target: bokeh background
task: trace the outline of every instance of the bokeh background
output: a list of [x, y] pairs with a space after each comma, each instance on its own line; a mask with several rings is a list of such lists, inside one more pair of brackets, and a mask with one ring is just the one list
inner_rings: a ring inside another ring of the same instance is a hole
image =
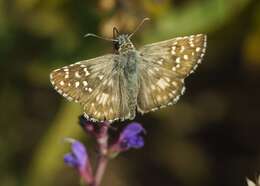
[[123, 32], [131, 32], [144, 17], [150, 17], [151, 21], [145, 24], [134, 37], [134, 42], [137, 47], [144, 44], [196, 33], [208, 33], [208, 48], [204, 60], [195, 73], [186, 79], [186, 93], [175, 106], [142, 116], [138, 116], [135, 120], [142, 123], [147, 131], [145, 148], [138, 150], [133, 150], [110, 162], [102, 186], [158, 186], [246, 186], [245, 177], [254, 179], [260, 171], [260, 47], [260, 0], [254, 0], [121, 0], [98, 0], [94, 1], [80, 0], [1, 0], [0, 5], [0, 68], [1, 72], [0, 85], [0, 186], [72, 186], [79, 185], [77, 174], [63, 164], [63, 154], [69, 150], [67, 145], [61, 142], [64, 137], [72, 137], [82, 140], [87, 144], [92, 155], [95, 155], [95, 149], [90, 138], [81, 131], [77, 121], [82, 110], [79, 105], [67, 102], [53, 90], [49, 81], [50, 70], [81, 60], [105, 54], [112, 51], [112, 43], [94, 38], [83, 38], [84, 34], [90, 32], [109, 37], [112, 33], [112, 27], [116, 26]]

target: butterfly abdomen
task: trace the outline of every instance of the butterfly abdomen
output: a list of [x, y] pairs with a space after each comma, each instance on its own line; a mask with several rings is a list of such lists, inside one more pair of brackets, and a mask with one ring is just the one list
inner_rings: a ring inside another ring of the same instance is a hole
[[138, 55], [136, 51], [132, 50], [131, 50], [124, 54], [125, 56], [124, 74], [127, 82], [127, 88], [126, 86], [127, 91], [128, 103], [130, 114], [130, 118], [128, 119], [132, 119], [135, 117], [137, 102], [138, 89], [137, 64]]

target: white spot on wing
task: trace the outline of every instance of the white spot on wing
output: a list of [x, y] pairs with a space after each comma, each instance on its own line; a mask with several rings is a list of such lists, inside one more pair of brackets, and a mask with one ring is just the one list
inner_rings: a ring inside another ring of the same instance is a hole
[[196, 52], [198, 52], [202, 49], [200, 47], [196, 47]]
[[172, 81], [172, 85], [174, 85], [174, 87], [177, 87], [178, 85], [176, 81]]
[[113, 84], [113, 80], [111, 78], [108, 83], [108, 86], [112, 86]]
[[157, 95], [156, 98], [158, 102], [161, 102], [162, 99], [160, 95]]
[[195, 46], [193, 42], [193, 40], [191, 40], [189, 41], [190, 47], [194, 48], [192, 47], [196, 47]]
[[[72, 97], [68, 96], [66, 97], [68, 101], [72, 101], [74, 99]], [[76, 102], [78, 101], [76, 100], [75, 100]]]
[[76, 80], [75, 85], [76, 88], [79, 87], [80, 83], [81, 82], [77, 81]]
[[181, 91], [182, 96], [185, 92], [186, 88], [184, 86]]
[[110, 113], [113, 113], [113, 109], [111, 107], [109, 110]]
[[176, 46], [173, 46], [171, 51], [172, 55], [175, 55], [176, 53]]
[[170, 78], [169, 77], [165, 77], [165, 80], [168, 82], [170, 82]]
[[79, 71], [78, 71], [75, 72], [75, 77], [78, 78], [82, 77], [81, 76], [79, 73]]
[[158, 60], [158, 64], [162, 65], [163, 61], [163, 59], [159, 59], [161, 60]]
[[155, 67], [154, 69], [157, 71], [159, 71], [159, 68]]
[[165, 79], [159, 78], [161, 79], [157, 81], [157, 85], [162, 89], [164, 89], [168, 86], [169, 86], [168, 82], [165, 81]]
[[87, 81], [83, 81], [82, 84], [83, 82], [83, 86], [87, 86], [88, 85]]
[[102, 80], [104, 76], [102, 75], [100, 75], [98, 76], [100, 80]]
[[109, 97], [110, 96], [106, 93], [102, 93], [101, 98], [100, 96], [99, 102], [100, 104], [105, 105]]
[[56, 69], [52, 72], [56, 72], [60, 70], [61, 69]]
[[64, 78], [67, 79], [69, 78], [69, 74], [67, 73], [66, 73]]
[[89, 74], [89, 73], [86, 67], [83, 69], [85, 73], [85, 76], [88, 76]]
[[175, 63], [180, 63], [180, 57], [177, 57], [175, 61], [177, 62]]
[[180, 53], [184, 52], [185, 48], [184, 46], [181, 46], [180, 52], [182, 52]]

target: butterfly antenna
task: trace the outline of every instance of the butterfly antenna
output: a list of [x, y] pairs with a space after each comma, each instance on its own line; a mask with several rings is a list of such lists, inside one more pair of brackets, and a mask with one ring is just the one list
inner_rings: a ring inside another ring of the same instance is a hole
[[145, 22], [151, 19], [147, 17], [145, 18], [144, 18], [141, 22], [129, 36], [128, 38], [130, 39], [140, 28], [144, 23]]
[[92, 33], [88, 33], [83, 36], [85, 37], [93, 37], [105, 40], [110, 41], [117, 41], [117, 40], [109, 38], [102, 37]]

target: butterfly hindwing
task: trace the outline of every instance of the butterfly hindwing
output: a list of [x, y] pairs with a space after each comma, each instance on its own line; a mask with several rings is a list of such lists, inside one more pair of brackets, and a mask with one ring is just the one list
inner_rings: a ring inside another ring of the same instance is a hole
[[143, 68], [145, 67], [140, 65], [140, 71], [143, 73], [140, 73], [139, 82], [140, 87], [138, 97], [137, 103], [138, 105], [138, 111], [142, 113], [147, 113], [145, 112], [153, 111], [159, 108], [164, 106], [173, 104], [175, 102], [179, 99], [179, 95], [184, 91], [184, 88], [183, 81], [172, 75], [169, 71], [164, 69], [164, 70], [157, 71], [157, 69], [161, 69], [157, 66], [152, 64], [148, 66], [150, 67]]
[[147, 45], [140, 49], [141, 60], [139, 65], [139, 81], [140, 87], [138, 97], [138, 112], [145, 113], [151, 111], [164, 106], [173, 104], [177, 102], [181, 94], [183, 94], [185, 89], [184, 84], [184, 79], [197, 68], [197, 66], [201, 61], [205, 52], [206, 44], [206, 36], [202, 34], [195, 35], [175, 38], [170, 40], [160, 42]]
[[126, 95], [127, 95], [125, 87], [126, 87], [126, 81], [123, 77], [120, 71], [117, 71], [115, 68], [108, 77], [103, 80], [102, 85], [95, 89], [92, 94], [87, 101], [84, 102], [84, 106], [85, 116], [88, 118], [92, 118], [92, 120], [97, 121], [102, 121], [106, 120], [109, 121], [119, 120], [120, 119], [122, 121], [129, 118], [130, 114]]
[[93, 120], [97, 121], [110, 120], [114, 120], [120, 118], [127, 118], [128, 112], [128, 108], [124, 97], [122, 97], [123, 91], [122, 86], [124, 82], [120, 82], [120, 73], [114, 68], [114, 64], [117, 63], [119, 58], [118, 55], [110, 54], [99, 57], [79, 62], [53, 71], [50, 76], [51, 82], [56, 90], [62, 95], [71, 101], [79, 102], [84, 108], [85, 116]]

